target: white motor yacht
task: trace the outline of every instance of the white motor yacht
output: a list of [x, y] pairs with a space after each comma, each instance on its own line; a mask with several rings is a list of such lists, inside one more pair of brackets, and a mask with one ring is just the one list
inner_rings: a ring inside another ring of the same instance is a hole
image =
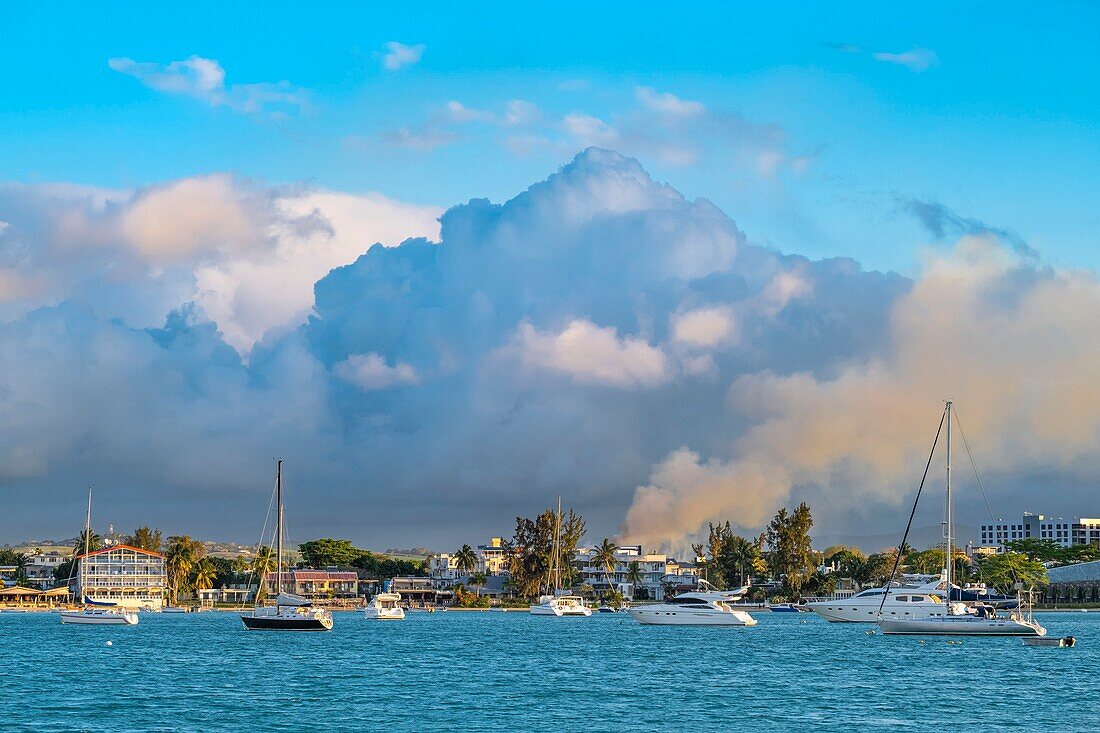
[[944, 598], [936, 588], [937, 582], [916, 586], [892, 585], [888, 587], [867, 589], [847, 598], [815, 601], [807, 604], [810, 610], [831, 622], [866, 623], [878, 623], [880, 606], [883, 618], [921, 618], [944, 613]]
[[729, 606], [732, 593], [720, 591], [705, 591], [684, 592], [662, 603], [641, 606], [628, 609], [628, 613], [639, 623], [650, 625], [696, 625], [719, 626], [754, 626], [758, 622], [746, 612]]
[[399, 604], [401, 597], [400, 593], [385, 592], [376, 594], [364, 610], [364, 617], [369, 620], [401, 620], [405, 618], [405, 611]]

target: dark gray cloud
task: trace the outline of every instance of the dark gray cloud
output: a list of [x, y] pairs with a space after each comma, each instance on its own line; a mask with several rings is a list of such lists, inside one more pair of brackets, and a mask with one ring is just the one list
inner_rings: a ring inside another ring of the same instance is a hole
[[991, 235], [999, 238], [1014, 249], [1018, 254], [1034, 259], [1038, 259], [1038, 253], [1017, 233], [1009, 229], [989, 225], [979, 219], [962, 216], [940, 202], [901, 197], [899, 204], [904, 211], [916, 218], [923, 227], [938, 240], [965, 235]]

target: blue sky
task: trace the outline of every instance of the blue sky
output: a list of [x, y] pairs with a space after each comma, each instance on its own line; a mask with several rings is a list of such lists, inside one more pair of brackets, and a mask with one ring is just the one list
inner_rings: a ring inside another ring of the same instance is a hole
[[[371, 4], [5, 4], [0, 20], [0, 490], [15, 496], [54, 491], [73, 521], [16, 501], [0, 513], [0, 539], [74, 534], [84, 484], [102, 485], [105, 520], [236, 540], [267, 496], [271, 455], [286, 457], [289, 477], [311, 495], [293, 513], [300, 533], [341, 535], [374, 546], [454, 544], [509, 532], [514, 516], [543, 510], [561, 493], [589, 519], [591, 533], [677, 547], [718, 518], [754, 534], [779, 504], [809, 499], [822, 537], [881, 537], [897, 530], [944, 397], [955, 397], [999, 513], [1092, 514], [1100, 447], [1100, 249], [1095, 246], [1100, 195], [1100, 7], [1093, 5], [813, 3], [690, 5], [671, 13], [667, 3], [417, 4], [411, 9]], [[961, 489], [963, 522], [982, 522], [982, 502]], [[934, 507], [920, 522], [936, 531]]]
[[[0, 171], [7, 180], [73, 182], [125, 188], [201, 173], [229, 171], [271, 183], [309, 182], [340, 190], [377, 191], [401, 200], [445, 206], [482, 196], [501, 201], [563, 162], [582, 144], [559, 130], [569, 113], [596, 117], [610, 125], [637, 110], [640, 86], [704, 104], [708, 114], [733, 114], [753, 126], [776, 126], [786, 154], [806, 157], [805, 170], [766, 176], [728, 154], [741, 140], [711, 140], [695, 162], [671, 164], [647, 145], [619, 142], [654, 174], [690, 196], [706, 196], [727, 211], [755, 241], [813, 256], [849, 255], [872, 267], [911, 270], [920, 247], [934, 239], [897, 205], [904, 198], [939, 202], [963, 216], [1018, 233], [1053, 263], [1100, 265], [1094, 242], [1100, 161], [1098, 66], [1094, 51], [1100, 9], [1089, 5], [930, 4], [914, 10], [875, 3], [701, 6], [670, 16], [663, 4], [562, 4], [517, 13], [513, 3], [417, 5], [415, 10], [354, 3], [306, 9], [298, 3], [257, 6], [194, 3], [179, 7], [6, 4], [0, 65], [10, 70], [0, 104]], [[308, 105], [281, 122], [153, 89], [107, 66], [112, 57], [164, 65], [193, 56], [216, 60], [224, 70], [226, 85], [289, 82], [299, 89]], [[421, 128], [452, 100], [474, 110], [498, 111], [513, 98], [533, 103], [561, 146], [518, 152], [505, 148], [507, 133], [492, 125], [470, 123], [430, 150], [401, 147], [384, 138], [386, 131]], [[425, 46], [420, 60], [396, 71], [384, 69], [379, 54], [390, 41]], [[875, 59], [875, 54], [900, 54], [927, 53], [928, 68]]]

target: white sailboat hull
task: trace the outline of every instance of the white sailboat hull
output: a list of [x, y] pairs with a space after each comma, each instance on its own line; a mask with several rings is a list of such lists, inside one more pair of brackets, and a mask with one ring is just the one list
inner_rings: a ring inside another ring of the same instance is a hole
[[718, 610], [686, 609], [681, 606], [669, 604], [627, 609], [628, 613], [639, 623], [647, 625], [704, 626], [716, 626], [747, 627], [756, 625], [757, 621], [747, 613], [736, 610], [724, 611]]
[[138, 615], [134, 612], [83, 611], [67, 612], [59, 613], [61, 624], [93, 625], [138, 625]]
[[530, 614], [540, 616], [554, 616], [558, 617], [567, 616], [587, 617], [592, 615], [592, 610], [586, 606], [579, 597], [571, 596], [558, 596], [553, 598], [543, 597], [538, 605], [530, 606]]
[[899, 635], [940, 635], [963, 636], [1046, 636], [1047, 630], [1037, 623], [1012, 618], [992, 619], [969, 616], [944, 615], [939, 617], [920, 619], [884, 619], [878, 623], [883, 634]]

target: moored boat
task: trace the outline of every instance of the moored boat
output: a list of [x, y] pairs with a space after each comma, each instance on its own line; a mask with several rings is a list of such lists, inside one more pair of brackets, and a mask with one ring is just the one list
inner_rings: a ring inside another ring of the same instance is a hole
[[[282, 498], [282, 459], [277, 461], [276, 490], [277, 514], [276, 529], [275, 602], [273, 606], [257, 605], [250, 614], [240, 615], [246, 630], [289, 631], [327, 631], [332, 629], [333, 623], [331, 614], [328, 610], [314, 606], [311, 600], [283, 591], [283, 540], [284, 508]], [[258, 581], [262, 589], [265, 580], [262, 576]]]
[[[958, 601], [952, 601], [948, 592], [938, 611], [922, 617], [885, 617], [882, 612], [886, 599], [884, 595], [880, 608], [878, 624], [882, 633], [890, 635], [1010, 636], [1045, 636], [1048, 631], [1031, 617], [1030, 604], [1022, 611], [1012, 611], [1006, 616], [998, 616], [995, 608], [986, 604], [968, 605]], [[947, 400], [940, 423], [941, 429], [946, 425], [945, 451], [946, 459], [946, 489], [944, 531], [945, 549], [944, 579], [948, 590], [952, 587], [954, 527], [951, 450], [953, 401]], [[905, 544], [924, 482], [923, 478], [901, 545]], [[940, 432], [938, 428], [928, 462], [930, 466]], [[891, 578], [896, 572], [900, 557], [899, 553]], [[1017, 584], [1018, 593], [1024, 592], [1022, 586]]]
[[[84, 609], [67, 610], [60, 612], [59, 617], [61, 624], [86, 625], [120, 625], [133, 626], [139, 624], [137, 611], [120, 608], [114, 603], [95, 601], [84, 594]], [[76, 559], [80, 566], [82, 592], [87, 588], [85, 561], [81, 559], [90, 556], [90, 519], [92, 503], [92, 490], [89, 486], [84, 539], [84, 553]], [[71, 572], [68, 582], [72, 582]]]
[[629, 608], [628, 613], [639, 623], [648, 625], [735, 626], [755, 626], [758, 622], [745, 611], [736, 609], [730, 606], [730, 594], [722, 591], [694, 591], [680, 594], [665, 602]]
[[391, 592], [383, 592], [375, 595], [372, 600], [364, 609], [364, 617], [368, 620], [403, 620], [405, 616], [405, 611], [399, 604], [401, 600], [401, 593]]

